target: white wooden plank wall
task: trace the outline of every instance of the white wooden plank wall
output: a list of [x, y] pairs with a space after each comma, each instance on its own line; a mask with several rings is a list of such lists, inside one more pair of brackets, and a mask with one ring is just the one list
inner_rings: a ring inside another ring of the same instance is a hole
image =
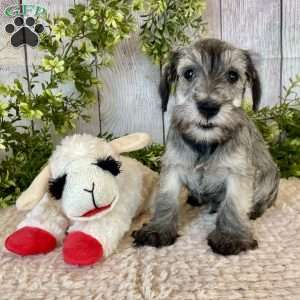
[[[300, 1], [294, 0], [282, 0], [283, 4], [282, 9], [282, 64], [282, 86], [288, 86], [289, 82], [289, 78], [294, 76], [296, 73], [300, 73]], [[298, 91], [300, 94], [300, 89]]]
[[114, 132], [117, 136], [136, 131], [143, 131], [150, 132], [155, 140], [162, 141], [163, 137], [162, 127], [162, 120], [160, 106], [160, 101], [157, 88], [159, 80], [159, 72], [158, 67], [154, 66], [146, 56], [142, 54], [139, 48], [138, 33], [134, 33], [129, 39], [122, 42], [117, 48], [115, 54], [115, 59], [112, 68], [101, 71], [101, 77], [104, 83], [104, 88], [101, 92], [102, 102], [102, 106], [101, 115], [103, 132]]
[[281, 54], [280, 33], [280, 0], [265, 1], [257, 0], [221, 0], [221, 21], [222, 27], [221, 38], [232, 43], [238, 47], [252, 50], [260, 56], [258, 64], [259, 73], [260, 73], [263, 85], [262, 105], [269, 105], [277, 102], [280, 94], [280, 58]]
[[[289, 78], [300, 72], [300, 0], [272, 0], [268, 1], [254, 0], [207, 0], [207, 10], [204, 17], [208, 23], [208, 35], [217, 38], [221, 38], [232, 43], [237, 46], [254, 51], [260, 56], [258, 68], [261, 74], [263, 85], [263, 105], [271, 105], [278, 102], [283, 86], [287, 84]], [[95, 135], [101, 132], [113, 132], [116, 136], [136, 131], [145, 131], [151, 133], [157, 142], [163, 142], [163, 122], [160, 109], [160, 101], [157, 90], [159, 78], [159, 71], [139, 49], [138, 33], [134, 33], [128, 40], [122, 42], [116, 50], [114, 65], [109, 69], [104, 70], [98, 75], [104, 83], [104, 89], [95, 92], [98, 101], [89, 111], [92, 120], [89, 124], [82, 121], [78, 122], [77, 132], [87, 132]], [[5, 24], [14, 20], [3, 16], [2, 11], [6, 7], [16, 2], [13, 0], [1, 0], [0, 7], [0, 82], [12, 81], [15, 76], [21, 77], [26, 74], [26, 66], [30, 67], [31, 63], [37, 61], [37, 51], [27, 46], [27, 57], [23, 48], [15, 49], [9, 44], [9, 37], [4, 30]], [[47, 7], [50, 14], [66, 14], [69, 7], [75, 3], [87, 3], [88, 0], [25, 0], [29, 4], [41, 4]], [[169, 113], [164, 118], [164, 123], [168, 125], [169, 121]]]
[[207, 27], [208, 35], [209, 36], [213, 38], [221, 38], [221, 1], [219, 0], [209, 0], [208, 2], [207, 0], [207, 5], [206, 10], [204, 16], [205, 22], [207, 23]]
[[22, 77], [26, 74], [25, 69], [26, 63], [24, 53], [24, 47], [15, 48], [11, 45], [10, 40], [10, 36], [5, 31], [5, 26], [9, 23], [14, 24], [12, 19], [7, 17], [3, 15], [6, 7], [16, 4], [16, 0], [1, 0], [0, 3], [0, 83], [12, 83], [16, 77], [17, 78], [22, 81], [26, 84]]
[[[3, 16], [4, 11], [6, 7], [10, 6], [15, 4], [15, 0], [1, 0], [0, 3], [0, 65], [0, 82], [3, 83], [11, 84], [15, 78], [17, 78], [22, 81], [26, 84], [25, 80], [22, 79], [25, 73], [25, 61], [24, 50], [22, 47], [15, 49], [10, 43], [10, 37], [5, 31], [5, 26], [9, 23], [11, 23], [11, 19]], [[6, 154], [2, 151], [0, 151], [0, 159], [4, 158]], [[23, 125], [30, 124], [29, 122], [25, 121], [16, 125]]]

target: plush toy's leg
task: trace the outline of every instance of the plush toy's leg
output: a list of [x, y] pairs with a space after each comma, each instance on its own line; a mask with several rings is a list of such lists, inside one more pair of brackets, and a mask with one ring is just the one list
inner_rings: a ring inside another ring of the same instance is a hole
[[110, 255], [117, 247], [120, 240], [129, 229], [131, 222], [131, 217], [125, 216], [123, 210], [123, 215], [115, 211], [111, 214], [106, 216], [101, 219], [88, 222], [77, 222], [69, 228], [69, 233], [64, 242], [64, 246], [63, 253], [65, 262], [74, 265], [91, 265]]
[[87, 265], [91, 265], [95, 263], [100, 260], [103, 256], [103, 248], [100, 242], [91, 235], [81, 231], [74, 231], [69, 233], [66, 238], [64, 242], [63, 251], [64, 261], [69, 264], [83, 266]]
[[16, 254], [23, 256], [47, 253], [53, 250], [58, 242], [62, 241], [63, 238], [68, 225], [68, 222], [66, 218], [62, 213], [59, 203], [53, 199], [49, 199], [47, 194], [45, 194], [42, 200], [27, 214], [25, 218], [18, 226], [18, 230], [13, 233], [6, 239], [5, 244], [6, 249]]

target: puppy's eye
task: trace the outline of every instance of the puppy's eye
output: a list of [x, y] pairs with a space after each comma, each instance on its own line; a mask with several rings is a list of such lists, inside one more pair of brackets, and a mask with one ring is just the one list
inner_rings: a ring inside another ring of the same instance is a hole
[[232, 70], [228, 71], [226, 74], [226, 78], [228, 82], [232, 84], [236, 83], [239, 79], [239, 75], [236, 71]]
[[192, 80], [194, 77], [194, 73], [195, 73], [193, 69], [190, 69], [186, 70], [183, 74], [184, 78], [189, 81], [193, 81]]

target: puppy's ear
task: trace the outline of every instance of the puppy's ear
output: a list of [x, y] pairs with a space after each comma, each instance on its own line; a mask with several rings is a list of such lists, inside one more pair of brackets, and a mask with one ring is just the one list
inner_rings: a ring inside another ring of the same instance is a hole
[[261, 99], [261, 83], [259, 75], [251, 57], [251, 54], [247, 51], [245, 51], [246, 59], [246, 74], [249, 82], [251, 86], [252, 98], [253, 103], [252, 106], [253, 110], [256, 111], [258, 110]]
[[51, 196], [57, 200], [61, 199], [62, 195], [66, 180], [66, 174], [63, 175], [58, 177], [54, 179], [50, 179], [49, 182], [49, 192]]
[[172, 52], [170, 58], [169, 63], [164, 67], [159, 86], [159, 92], [162, 102], [162, 108], [163, 112], [166, 112], [169, 98], [171, 92], [172, 84], [176, 81], [177, 77], [178, 77], [176, 68], [179, 57], [179, 53], [177, 50], [176, 52]]

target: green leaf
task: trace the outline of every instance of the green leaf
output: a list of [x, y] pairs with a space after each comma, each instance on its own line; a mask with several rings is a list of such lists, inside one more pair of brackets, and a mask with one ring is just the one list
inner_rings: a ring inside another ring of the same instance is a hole
[[[118, 43], [129, 36], [136, 28], [134, 17], [132, 13], [133, 5], [130, 1], [123, 0], [102, 2], [97, 0], [92, 0], [86, 5], [80, 4], [76, 5], [69, 10], [70, 15], [64, 16], [48, 17], [43, 20], [47, 29], [40, 37], [39, 54], [42, 58], [38, 64], [30, 66], [32, 70], [24, 82], [28, 82], [32, 90], [28, 92], [27, 83], [25, 87], [17, 77], [12, 85], [0, 84], [0, 94], [7, 102], [0, 101], [0, 150], [7, 155], [0, 162], [0, 207], [4, 207], [13, 203], [20, 192], [28, 186], [38, 172], [42, 164], [46, 162], [53, 148], [50, 132], [54, 130], [56, 134], [66, 134], [76, 126], [77, 120], [81, 118], [87, 121], [91, 118], [86, 113], [89, 107], [95, 100], [95, 89], [102, 88], [99, 79], [95, 77], [95, 70], [110, 66], [112, 59], [112, 54]], [[140, 5], [136, 0], [135, 8]], [[37, 122], [39, 130], [35, 130]], [[38, 121], [33, 123], [27, 120]]]

